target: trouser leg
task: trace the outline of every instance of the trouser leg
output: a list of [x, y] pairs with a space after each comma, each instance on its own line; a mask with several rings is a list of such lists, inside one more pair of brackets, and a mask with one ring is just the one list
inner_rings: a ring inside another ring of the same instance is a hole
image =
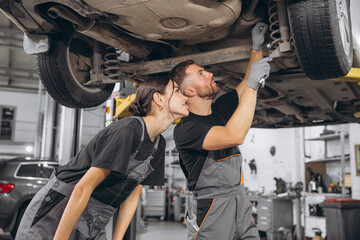
[[16, 239], [17, 240], [29, 239], [29, 232], [36, 214], [43, 202], [46, 195], [50, 188], [50, 184], [47, 184], [38, 191], [29, 204], [26, 209], [19, 225], [15, 240]]
[[252, 215], [252, 206], [250, 202], [249, 202], [246, 197], [244, 193], [240, 195], [236, 196], [237, 202], [237, 213], [236, 220], [237, 234], [237, 238], [235, 239], [248, 240], [256, 240], [260, 239], [258, 229], [255, 223], [254, 222]]
[[206, 199], [193, 199], [191, 212], [189, 212], [188, 223], [188, 239], [197, 240], [233, 240], [235, 236], [235, 230], [236, 200], [235, 195], [230, 197], [222, 197]]

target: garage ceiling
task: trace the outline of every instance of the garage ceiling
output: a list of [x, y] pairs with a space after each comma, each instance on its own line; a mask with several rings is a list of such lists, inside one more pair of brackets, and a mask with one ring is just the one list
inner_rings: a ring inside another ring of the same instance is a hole
[[36, 69], [35, 56], [26, 54], [23, 49], [23, 32], [7, 18], [4, 14], [0, 13], [0, 88], [4, 89], [24, 89], [35, 90], [38, 88], [39, 80], [39, 76]]

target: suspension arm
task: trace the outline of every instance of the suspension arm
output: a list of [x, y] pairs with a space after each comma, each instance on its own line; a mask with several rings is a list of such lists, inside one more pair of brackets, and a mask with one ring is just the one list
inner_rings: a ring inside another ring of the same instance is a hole
[[119, 71], [126, 73], [137, 75], [145, 75], [166, 72], [170, 71], [173, 67], [179, 63], [184, 61], [190, 59], [194, 60], [198, 65], [203, 66], [213, 65], [218, 64], [237, 61], [246, 60], [250, 59], [251, 47], [245, 45], [239, 46], [222, 49], [189, 55], [165, 59], [149, 61], [145, 62], [133, 63], [124, 63], [119, 67]]

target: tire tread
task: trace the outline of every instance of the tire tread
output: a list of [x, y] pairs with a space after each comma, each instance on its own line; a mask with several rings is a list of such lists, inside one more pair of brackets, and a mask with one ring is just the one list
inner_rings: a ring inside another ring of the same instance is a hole
[[302, 1], [294, 0], [289, 2], [289, 15], [296, 48], [300, 62], [305, 73], [312, 79], [318, 80], [341, 77], [347, 74], [351, 67], [351, 65], [344, 57], [344, 52], [341, 45], [338, 40], [338, 36], [336, 36], [334, 23], [331, 18], [333, 13], [331, 13], [332, 9], [329, 3], [330, 0], [306, 0]]
[[111, 93], [114, 86], [113, 84], [106, 85], [98, 94], [96, 101], [94, 95], [93, 98], [89, 92], [88, 99], [84, 99], [80, 100], [78, 96], [76, 96], [76, 89], [71, 89], [70, 90], [71, 86], [67, 85], [64, 72], [69, 70], [64, 69], [64, 63], [60, 63], [61, 58], [59, 56], [58, 52], [63, 50], [65, 47], [59, 48], [59, 44], [60, 45], [65, 43], [57, 42], [59, 43], [53, 44], [53, 45], [49, 52], [37, 54], [36, 59], [36, 63], [38, 72], [41, 80], [48, 93], [52, 96], [52, 98], [62, 105], [67, 107], [74, 108], [88, 108], [96, 106], [104, 102]]

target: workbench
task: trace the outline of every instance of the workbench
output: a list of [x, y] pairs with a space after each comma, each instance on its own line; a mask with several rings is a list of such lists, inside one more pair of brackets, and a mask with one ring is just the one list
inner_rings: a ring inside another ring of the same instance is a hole
[[292, 199], [288, 198], [277, 198], [271, 197], [253, 196], [247, 195], [248, 199], [253, 205], [253, 215], [254, 219], [257, 224], [259, 231], [269, 232], [276, 231], [281, 227], [288, 229], [292, 229], [293, 225], [293, 212]]

